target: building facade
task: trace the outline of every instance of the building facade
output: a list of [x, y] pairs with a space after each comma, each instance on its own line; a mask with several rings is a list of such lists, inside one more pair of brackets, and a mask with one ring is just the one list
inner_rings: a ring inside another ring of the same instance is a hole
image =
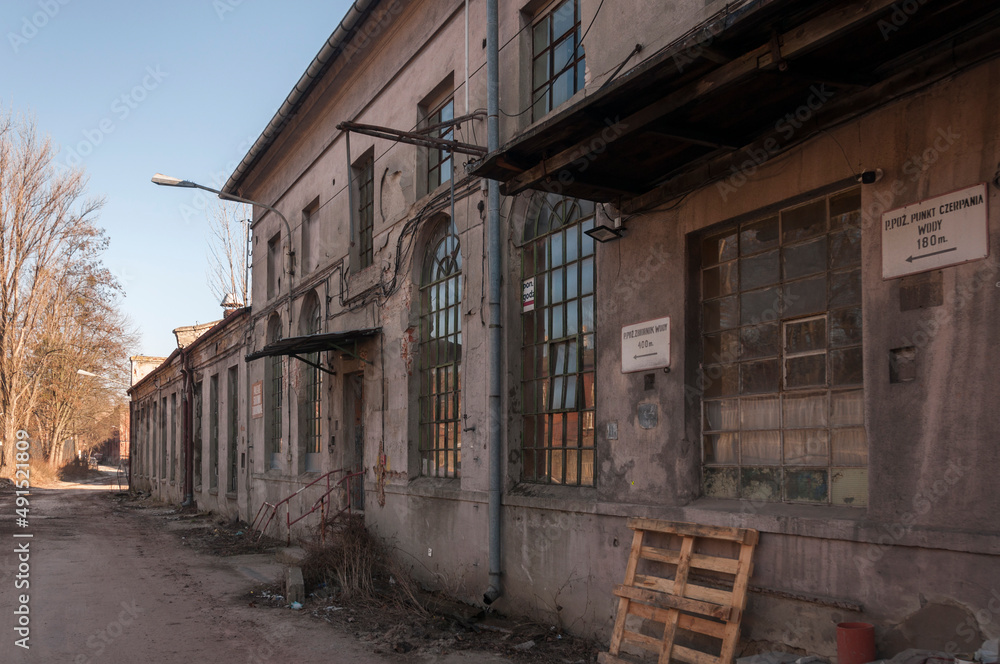
[[[338, 496], [400, 549], [418, 578], [463, 599], [477, 602], [487, 584], [489, 331], [499, 325], [503, 337], [501, 611], [528, 614], [578, 633], [608, 638], [631, 539], [625, 519], [636, 516], [758, 529], [761, 534], [742, 635], [832, 656], [837, 622], [873, 621], [883, 655], [911, 646], [968, 651], [1000, 633], [996, 467], [995, 359], [998, 213], [1000, 15], [977, 3], [678, 2], [573, 0], [502, 3], [499, 26], [501, 148], [487, 154], [486, 2], [356, 2], [226, 185], [224, 192], [265, 203], [253, 216], [253, 309], [245, 314], [245, 357], [228, 356], [245, 409], [236, 510], [245, 519], [318, 479], [359, 474]], [[141, 467], [163, 487], [164, 414], [173, 403], [150, 379], [181, 389], [180, 367], [174, 356], [133, 388], [133, 446], [151, 451]], [[491, 321], [486, 298], [486, 178], [502, 181], [502, 315]], [[288, 504], [295, 519], [327, 489], [318, 482]]]

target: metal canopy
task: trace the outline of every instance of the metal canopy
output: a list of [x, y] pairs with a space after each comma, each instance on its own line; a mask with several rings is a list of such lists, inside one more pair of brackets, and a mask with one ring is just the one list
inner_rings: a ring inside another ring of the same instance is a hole
[[279, 356], [283, 355], [293, 357], [329, 373], [329, 370], [300, 356], [312, 353], [334, 350], [339, 351], [366, 362], [370, 362], [358, 356], [354, 347], [357, 341], [377, 336], [381, 331], [381, 327], [333, 333], [308, 335], [283, 339], [267, 345], [262, 349], [246, 356], [244, 361], [249, 362], [266, 357]]
[[831, 126], [884, 104], [889, 100], [1000, 53], [1000, 7], [991, 3], [948, 0], [919, 5], [918, 11], [900, 17], [894, 0], [870, 0], [846, 3], [818, 3], [805, 0], [758, 0], [743, 3], [716, 16], [695, 32], [585, 98], [532, 127], [470, 167], [474, 175], [501, 181], [505, 196], [532, 189], [603, 202], [624, 201], [623, 212], [631, 212], [740, 172], [749, 159], [753, 167]]

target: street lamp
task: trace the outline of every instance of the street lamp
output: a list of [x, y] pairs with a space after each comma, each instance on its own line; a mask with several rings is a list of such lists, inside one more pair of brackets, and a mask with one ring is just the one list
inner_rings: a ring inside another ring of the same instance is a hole
[[217, 194], [220, 199], [233, 201], [258, 206], [275, 213], [283, 222], [286, 229], [286, 236], [288, 240], [288, 249], [289, 263], [288, 272], [290, 276], [294, 276], [294, 251], [291, 244], [291, 235], [289, 222], [279, 210], [272, 206], [260, 202], [226, 193], [194, 182], [157, 173], [150, 179], [153, 183], [163, 186], [190, 188], [196, 188]]
[[[226, 193], [194, 182], [157, 173], [150, 179], [153, 183], [163, 186], [189, 188], [196, 188], [217, 194], [220, 199], [243, 203], [258, 206], [275, 213], [282, 221], [286, 229], [286, 236], [288, 244], [288, 276], [294, 276], [294, 263], [295, 253], [292, 247], [290, 225], [286, 217], [275, 207], [253, 200]], [[288, 301], [289, 337], [292, 333], [292, 291], [290, 282], [288, 288]]]

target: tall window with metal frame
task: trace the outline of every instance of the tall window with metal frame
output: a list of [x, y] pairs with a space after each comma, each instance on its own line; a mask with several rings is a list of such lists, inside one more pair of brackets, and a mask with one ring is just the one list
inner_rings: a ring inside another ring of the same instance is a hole
[[594, 227], [595, 206], [592, 202], [565, 199], [551, 194], [543, 198], [536, 214], [525, 223], [522, 251], [522, 328], [523, 480], [531, 482], [589, 486], [594, 484], [595, 359], [596, 355], [595, 312], [596, 285], [594, 240], [584, 232]]
[[585, 56], [581, 38], [581, 17], [580, 0], [565, 0], [535, 19], [532, 32], [532, 86], [533, 118], [538, 119], [559, 106], [584, 86], [585, 70]]
[[458, 478], [461, 473], [461, 405], [462, 320], [461, 307], [463, 282], [460, 244], [453, 221], [443, 222], [429, 244], [423, 263], [420, 291], [420, 417], [419, 446], [422, 476]]
[[228, 475], [227, 492], [236, 493], [238, 486], [237, 461], [237, 454], [239, 434], [239, 415], [238, 378], [239, 366], [233, 366], [228, 369], [227, 378], [228, 433], [227, 442], [227, 457]]
[[177, 452], [177, 393], [172, 393], [170, 399], [170, 461], [169, 478], [172, 483], [176, 480]]
[[861, 190], [826, 196], [711, 233], [701, 238], [703, 491], [710, 497], [858, 506], [867, 505], [867, 441], [865, 433], [862, 340], [861, 235]]
[[218, 373], [210, 377], [209, 400], [209, 449], [210, 459], [209, 463], [210, 483], [210, 488], [215, 490], [218, 486], [219, 472], [219, 387]]
[[[452, 176], [452, 153], [446, 150], [429, 148], [427, 152], [427, 184], [426, 191], [431, 192], [441, 184], [450, 180]], [[429, 128], [429, 133], [431, 137], [447, 140], [454, 140], [454, 127], [450, 124], [443, 126], [439, 126], [454, 119], [454, 98], [449, 98], [429, 113], [425, 121], [425, 126]]]
[[168, 399], [165, 395], [161, 400], [159, 428], [159, 437], [161, 448], [161, 458], [160, 477], [163, 481], [167, 479], [168, 451], [168, 445], [167, 432], [168, 428], [167, 409]]
[[358, 194], [357, 202], [358, 226], [357, 232], [359, 268], [364, 269], [373, 263], [374, 195], [374, 154], [370, 153], [365, 156], [353, 167], [355, 183]]
[[[283, 371], [283, 361], [281, 355], [275, 355], [267, 359], [265, 367], [266, 405], [266, 413], [265, 428], [266, 432], [265, 467], [269, 469], [279, 469], [281, 464], [280, 460], [282, 429]], [[267, 335], [268, 343], [273, 343], [281, 339], [282, 335], [281, 319], [274, 314], [269, 321]]]
[[203, 438], [203, 416], [202, 412], [203, 398], [202, 382], [200, 381], [194, 384], [193, 417], [193, 483], [196, 488], [200, 488], [202, 484]]
[[[317, 366], [321, 360], [321, 352], [306, 354], [306, 359], [313, 364], [300, 363], [300, 368], [303, 373], [303, 396], [300, 406], [300, 435], [302, 439], [301, 449], [304, 453], [304, 472], [318, 472], [321, 468], [321, 416], [322, 372]], [[303, 333], [308, 335], [319, 334], [322, 329], [322, 310], [318, 296], [314, 291], [308, 295], [304, 306]]]

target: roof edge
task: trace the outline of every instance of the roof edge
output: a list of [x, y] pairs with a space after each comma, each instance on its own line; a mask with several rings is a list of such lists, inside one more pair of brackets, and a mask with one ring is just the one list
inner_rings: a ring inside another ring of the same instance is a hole
[[381, 0], [355, 0], [345, 16], [314, 58], [263, 131], [222, 188], [223, 193], [236, 195], [244, 179], [256, 162], [273, 144], [285, 126], [295, 115], [299, 108], [329, 65], [344, 52], [344, 47], [354, 35], [355, 31]]

